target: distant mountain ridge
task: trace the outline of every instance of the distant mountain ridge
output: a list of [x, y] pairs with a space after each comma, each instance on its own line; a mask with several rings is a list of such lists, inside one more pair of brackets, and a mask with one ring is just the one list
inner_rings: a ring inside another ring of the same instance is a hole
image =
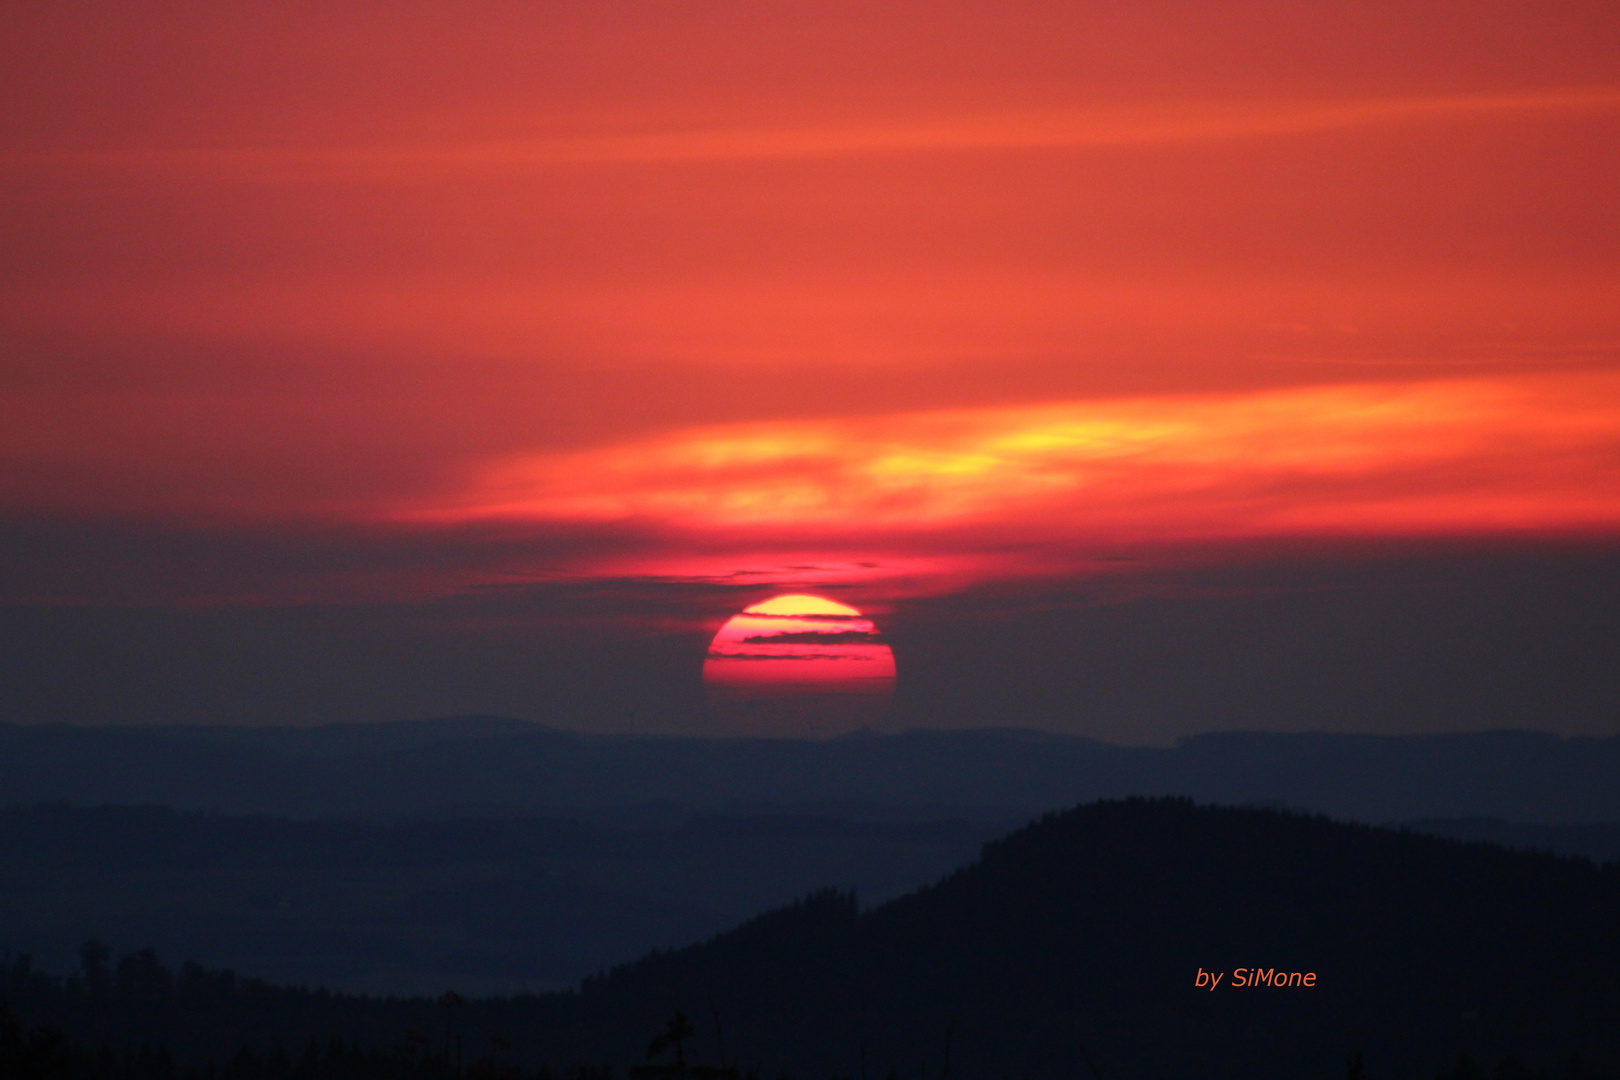
[[456, 807], [505, 812], [601, 810], [664, 803], [680, 814], [751, 807], [835, 812], [853, 808], [866, 817], [967, 808], [1014, 814], [1039, 812], [1096, 799], [1137, 795], [1180, 795], [1221, 804], [1286, 804], [1343, 819], [1378, 823], [1470, 816], [1542, 824], [1620, 821], [1620, 736], [1566, 738], [1527, 730], [1404, 736], [1238, 732], [1198, 735], [1169, 748], [1119, 746], [1081, 737], [1015, 730], [917, 730], [815, 741], [577, 734], [510, 717], [464, 717], [439, 720], [307, 728], [0, 726], [0, 803], [139, 804], [304, 817], [419, 815]]

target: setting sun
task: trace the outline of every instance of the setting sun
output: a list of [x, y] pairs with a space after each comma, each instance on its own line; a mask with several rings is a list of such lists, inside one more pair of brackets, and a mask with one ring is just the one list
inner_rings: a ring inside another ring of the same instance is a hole
[[879, 721], [887, 708], [896, 675], [894, 656], [873, 623], [854, 607], [813, 595], [789, 594], [752, 605], [726, 623], [711, 642], [704, 664], [704, 679], [712, 709], [724, 725], [740, 734], [789, 734], [830, 735]]

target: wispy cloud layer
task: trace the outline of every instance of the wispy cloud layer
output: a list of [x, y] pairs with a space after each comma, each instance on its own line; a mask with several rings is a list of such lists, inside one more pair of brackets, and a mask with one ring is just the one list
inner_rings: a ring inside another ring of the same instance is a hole
[[1310, 134], [1352, 128], [1407, 124], [1464, 123], [1564, 114], [1605, 113], [1620, 109], [1620, 86], [1592, 86], [1498, 93], [1321, 100], [1241, 101], [1188, 100], [1126, 106], [967, 113], [955, 116], [926, 115], [877, 123], [768, 127], [744, 126], [676, 126], [664, 130], [475, 142], [93, 150], [0, 150], [0, 167], [15, 172], [144, 174], [202, 180], [249, 182], [422, 182], [492, 170], [529, 170], [568, 165], [699, 163], [870, 155], [1054, 149], [1073, 150], [1163, 146]]
[[633, 522], [687, 530], [791, 530], [799, 535], [863, 533], [880, 546], [884, 537], [972, 527], [1011, 537], [1119, 541], [1201, 537], [1597, 530], [1620, 529], [1620, 376], [1588, 374], [1403, 383], [1368, 383], [1237, 394], [1079, 402], [699, 429], [577, 454], [520, 457], [489, 464], [454, 504], [418, 507], [403, 516], [417, 520], [509, 519], [564, 522]]

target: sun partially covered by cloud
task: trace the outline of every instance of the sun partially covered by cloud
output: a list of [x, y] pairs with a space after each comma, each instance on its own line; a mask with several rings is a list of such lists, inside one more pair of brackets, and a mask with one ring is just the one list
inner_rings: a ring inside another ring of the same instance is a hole
[[885, 537], [971, 529], [1009, 536], [1120, 541], [1313, 535], [1605, 530], [1620, 526], [1620, 376], [1591, 373], [1399, 383], [1366, 383], [1219, 395], [1155, 397], [699, 428], [579, 453], [514, 457], [485, 464], [454, 504], [414, 507], [402, 516], [438, 521], [505, 520], [631, 522], [691, 532], [754, 530], [804, 536], [866, 534], [879, 546]]
[[703, 676], [711, 707], [722, 721], [757, 731], [763, 725], [796, 733], [828, 734], [875, 721], [885, 710], [896, 679], [895, 659], [874, 623], [848, 604], [809, 594], [785, 594], [752, 605], [726, 622], [714, 637], [706, 655]]

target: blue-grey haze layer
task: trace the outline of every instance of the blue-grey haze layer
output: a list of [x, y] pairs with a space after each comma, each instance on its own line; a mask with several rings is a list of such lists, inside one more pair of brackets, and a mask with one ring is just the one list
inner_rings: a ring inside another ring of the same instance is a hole
[[0, 806], [59, 802], [71, 805], [142, 804], [295, 817], [397, 817], [442, 812], [596, 812], [661, 806], [675, 816], [724, 810], [789, 810], [870, 818], [959, 816], [963, 810], [1021, 816], [1108, 797], [1169, 794], [1220, 803], [1285, 805], [1370, 824], [1471, 816], [1543, 824], [1620, 821], [1620, 737], [1568, 737], [1522, 731], [1396, 736], [1238, 732], [1192, 736], [1168, 748], [1118, 746], [1086, 738], [1015, 730], [913, 731], [896, 734], [859, 734], [829, 741], [582, 735], [499, 716], [307, 728], [0, 726]]

